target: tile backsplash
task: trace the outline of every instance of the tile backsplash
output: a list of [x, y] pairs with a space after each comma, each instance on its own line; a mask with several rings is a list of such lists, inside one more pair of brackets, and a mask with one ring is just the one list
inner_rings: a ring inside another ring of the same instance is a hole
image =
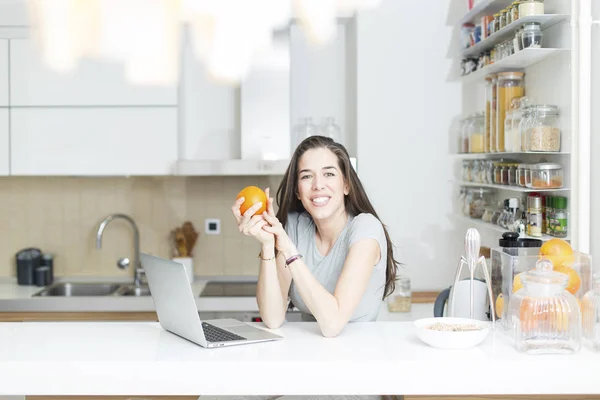
[[[132, 217], [139, 227], [141, 251], [167, 258], [172, 256], [172, 245], [168, 236], [171, 230], [189, 220], [200, 234], [193, 252], [195, 275], [256, 275], [258, 271], [257, 254], [261, 247], [256, 240], [239, 233], [230, 209], [238, 192], [247, 185], [270, 187], [274, 198], [281, 177], [92, 177], [88, 178], [62, 177], [0, 177], [0, 241], [0, 277], [16, 277], [14, 255], [18, 250], [28, 247], [36, 247], [55, 256], [54, 269], [55, 277], [76, 276], [120, 277], [133, 276], [133, 267], [123, 271], [116, 266], [118, 258], [127, 257], [133, 260], [133, 232], [126, 220], [114, 220], [105, 228], [101, 249], [96, 249], [95, 240], [99, 223], [110, 213], [123, 213]], [[205, 235], [204, 227], [206, 218], [217, 218], [221, 220], [221, 235]]]

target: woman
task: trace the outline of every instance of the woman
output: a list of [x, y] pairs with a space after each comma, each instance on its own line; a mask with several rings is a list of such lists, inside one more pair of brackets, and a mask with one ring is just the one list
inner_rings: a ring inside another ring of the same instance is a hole
[[337, 336], [348, 322], [376, 320], [382, 300], [394, 290], [397, 264], [393, 257], [393, 247], [386, 229], [373, 208], [343, 146], [326, 137], [312, 136], [302, 141], [295, 151], [277, 193], [278, 213], [274, 214], [273, 201], [267, 188], [267, 211], [260, 215], [253, 215], [262, 205], [256, 204], [241, 215], [240, 207], [245, 199], [239, 198], [232, 208], [241, 232], [254, 237], [262, 244], [257, 292], [257, 300], [262, 321], [270, 328], [279, 328], [284, 321], [288, 304], [288, 294], [291, 301], [303, 314], [303, 319], [316, 321], [323, 335], [327, 337]]

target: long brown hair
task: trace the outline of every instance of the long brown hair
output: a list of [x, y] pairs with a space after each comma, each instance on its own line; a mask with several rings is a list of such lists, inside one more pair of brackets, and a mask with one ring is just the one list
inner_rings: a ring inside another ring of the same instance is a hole
[[[310, 136], [300, 143], [293, 154], [276, 195], [278, 210], [276, 216], [285, 229], [287, 222], [288, 213], [293, 212], [301, 213], [305, 211], [301, 201], [297, 198], [298, 168], [300, 158], [308, 150], [319, 148], [326, 148], [333, 152], [337, 157], [340, 170], [349, 188], [349, 193], [345, 198], [345, 208], [347, 213], [354, 216], [364, 213], [370, 213], [381, 222], [371, 203], [361, 182], [355, 170], [351, 165], [349, 155], [344, 146], [327, 137], [321, 136]], [[394, 291], [397, 271], [398, 262], [393, 258], [393, 246], [386, 227], [382, 222], [387, 244], [387, 260], [385, 289], [383, 296], [383, 300]]]

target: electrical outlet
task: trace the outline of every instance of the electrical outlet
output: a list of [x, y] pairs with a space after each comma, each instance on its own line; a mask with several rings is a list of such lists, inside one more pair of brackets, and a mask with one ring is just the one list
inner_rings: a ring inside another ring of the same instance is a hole
[[206, 219], [205, 222], [205, 234], [210, 235], [219, 235], [220, 233], [220, 220], [218, 219]]

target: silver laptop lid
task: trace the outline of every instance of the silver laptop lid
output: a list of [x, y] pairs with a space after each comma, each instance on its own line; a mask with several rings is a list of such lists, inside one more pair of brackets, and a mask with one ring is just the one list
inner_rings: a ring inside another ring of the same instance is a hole
[[201, 322], [190, 283], [187, 277], [184, 266], [179, 263], [154, 256], [141, 252], [140, 259], [142, 266], [146, 273], [149, 287], [155, 306], [160, 324], [164, 329], [201, 345], [207, 346]]

